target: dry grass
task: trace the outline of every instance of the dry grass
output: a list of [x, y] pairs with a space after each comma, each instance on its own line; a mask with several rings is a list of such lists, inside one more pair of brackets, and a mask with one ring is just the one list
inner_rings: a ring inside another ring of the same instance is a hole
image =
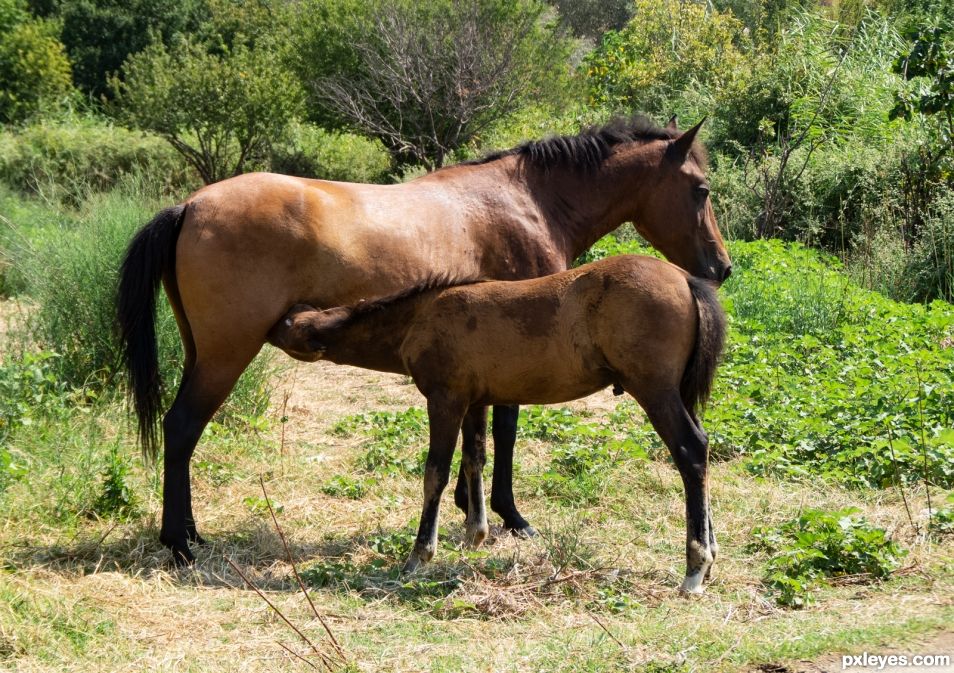
[[[533, 492], [532, 479], [517, 479], [517, 497], [525, 514], [543, 533], [531, 541], [496, 533], [477, 553], [460, 549], [462, 517], [445, 495], [441, 546], [434, 563], [410, 580], [397, 575], [410, 523], [419, 516], [420, 482], [408, 474], [380, 475], [364, 497], [354, 500], [326, 495], [320, 489], [336, 474], [353, 474], [363, 440], [333, 434], [332, 425], [346, 415], [371, 410], [402, 410], [422, 400], [404, 378], [321, 364], [288, 368], [277, 383], [273, 430], [260, 443], [219, 436], [203, 441], [196, 458], [194, 497], [200, 528], [212, 544], [198, 550], [199, 564], [191, 570], [173, 570], [156, 540], [157, 491], [155, 477], [137, 465], [132, 472], [143, 514], [125, 523], [55, 517], [48, 490], [71, 471], [13, 485], [6, 497], [11, 509], [0, 520], [0, 665], [20, 671], [245, 671], [312, 670], [278, 645], [279, 641], [316, 664], [314, 655], [228, 564], [231, 559], [311, 640], [324, 642], [324, 631], [296, 585], [269, 514], [256, 505], [262, 475], [293, 554], [307, 578], [320, 585], [311, 595], [358, 671], [493, 671], [739, 670], [774, 661], [798, 670], [798, 661], [831, 652], [905, 646], [954, 618], [952, 546], [915, 538], [897, 491], [858, 491], [758, 481], [734, 463], [714, 465], [712, 493], [721, 549], [712, 584], [703, 598], [687, 600], [675, 593], [683, 571], [683, 500], [679, 476], [663, 461], [616, 466], [597, 506], [573, 507]], [[760, 578], [763, 559], [747, 548], [752, 526], [779, 523], [806, 507], [841, 507], [858, 506], [872, 522], [887, 528], [911, 550], [902, 572], [888, 583], [844, 582], [822, 592], [817, 606], [801, 611], [782, 610], [766, 597]], [[546, 444], [528, 440], [517, 447], [524, 476], [536, 473], [548, 462]], [[603, 417], [621, 400], [606, 392], [570, 406]], [[107, 417], [105, 436], [128, 435], [125, 426]], [[914, 512], [924, 509], [923, 493], [908, 493]]]

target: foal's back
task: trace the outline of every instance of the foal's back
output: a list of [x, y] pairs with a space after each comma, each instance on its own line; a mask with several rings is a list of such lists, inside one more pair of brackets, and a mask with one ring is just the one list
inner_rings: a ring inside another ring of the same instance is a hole
[[524, 281], [490, 282], [454, 287], [441, 292], [420, 309], [402, 347], [402, 356], [419, 388], [426, 395], [442, 388], [465, 392], [474, 403], [554, 403], [582, 397], [614, 383], [638, 378], [653, 386], [677, 388], [695, 341], [696, 311], [684, 271], [667, 262], [644, 256], [627, 255], [609, 258], [546, 277]]

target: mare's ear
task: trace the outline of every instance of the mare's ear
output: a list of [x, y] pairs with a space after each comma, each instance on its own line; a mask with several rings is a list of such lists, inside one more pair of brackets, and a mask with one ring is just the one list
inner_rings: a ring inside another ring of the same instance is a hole
[[678, 130], [677, 125], [677, 115], [673, 114], [669, 120], [665, 128], [669, 130], [675, 131]]
[[695, 138], [702, 125], [706, 120], [704, 117], [699, 123], [672, 141], [667, 150], [667, 157], [680, 164], [684, 163], [688, 157]]

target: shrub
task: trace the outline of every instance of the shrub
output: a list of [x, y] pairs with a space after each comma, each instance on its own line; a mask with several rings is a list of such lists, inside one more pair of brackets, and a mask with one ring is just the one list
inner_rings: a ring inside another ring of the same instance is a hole
[[272, 144], [270, 155], [270, 169], [276, 172], [310, 178], [367, 183], [382, 183], [387, 182], [391, 168], [390, 156], [380, 141], [372, 140], [359, 135], [327, 131], [312, 125], [295, 123], [290, 126], [281, 141]]
[[22, 474], [23, 470], [6, 446], [9, 437], [17, 428], [31, 425], [43, 418], [63, 416], [70, 398], [68, 389], [57, 377], [54, 362], [57, 356], [50, 352], [7, 353], [0, 365], [0, 493], [8, 483]]
[[766, 567], [765, 582], [775, 595], [778, 602], [791, 607], [801, 607], [814, 601], [813, 591], [824, 579], [848, 575], [867, 575], [875, 579], [884, 579], [900, 565], [900, 560], [907, 553], [889, 538], [885, 530], [873, 526], [858, 515], [858, 509], [849, 508], [834, 512], [812, 509], [806, 510], [796, 519], [785, 523], [775, 529], [757, 528], [752, 532], [761, 547], [773, 555]]
[[289, 122], [302, 111], [303, 93], [300, 83], [283, 65], [273, 49], [263, 46], [252, 49], [240, 44], [220, 55], [208, 53], [203, 46], [185, 41], [172, 50], [157, 42], [127, 60], [123, 67], [124, 80], [115, 77], [110, 81], [117, 95], [117, 112], [127, 124], [162, 135], [192, 165], [207, 184], [241, 173], [248, 160], [265, 155], [268, 142], [280, 136]]
[[107, 191], [116, 187], [132, 176], [139, 177], [158, 193], [177, 193], [194, 186], [198, 182], [196, 174], [164, 140], [156, 136], [128, 130], [91, 117], [73, 117], [0, 132], [0, 180], [23, 192], [41, 194], [49, 199], [62, 200], [74, 205], [80, 203], [90, 192]]
[[72, 92], [70, 64], [59, 38], [60, 27], [56, 22], [32, 19], [21, 3], [15, 0], [1, 0], [4, 6], [0, 11], [0, 34], [4, 35], [0, 43], [0, 123], [19, 122], [59, 102]]
[[124, 519], [134, 516], [138, 507], [136, 495], [128, 483], [129, 471], [129, 462], [127, 458], [120, 454], [118, 446], [113, 444], [106, 459], [106, 463], [101, 475], [101, 481], [99, 493], [86, 514], [90, 516], [101, 517], [113, 517]]
[[905, 272], [911, 278], [912, 291], [911, 300], [924, 301], [939, 298], [954, 303], [954, 190], [946, 190], [934, 203], [925, 220], [923, 228], [915, 242]]

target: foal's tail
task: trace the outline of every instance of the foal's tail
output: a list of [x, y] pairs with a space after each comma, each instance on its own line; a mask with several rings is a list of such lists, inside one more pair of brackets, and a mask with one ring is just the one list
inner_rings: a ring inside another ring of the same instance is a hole
[[148, 460], [154, 460], [158, 453], [158, 439], [157, 422], [161, 407], [161, 382], [159, 373], [156, 328], [156, 299], [160, 282], [164, 274], [174, 272], [176, 242], [186, 206], [177, 205], [162, 210], [136, 234], [128, 246], [120, 269], [117, 305], [117, 313], [123, 359], [128, 376], [129, 390], [138, 419], [138, 433], [144, 456]]
[[698, 327], [695, 345], [683, 375], [680, 387], [680, 391], [684, 405], [691, 412], [706, 404], [710, 394], [713, 380], [724, 346], [726, 330], [726, 319], [714, 286], [708, 281], [690, 276], [687, 280], [697, 308], [698, 318]]

